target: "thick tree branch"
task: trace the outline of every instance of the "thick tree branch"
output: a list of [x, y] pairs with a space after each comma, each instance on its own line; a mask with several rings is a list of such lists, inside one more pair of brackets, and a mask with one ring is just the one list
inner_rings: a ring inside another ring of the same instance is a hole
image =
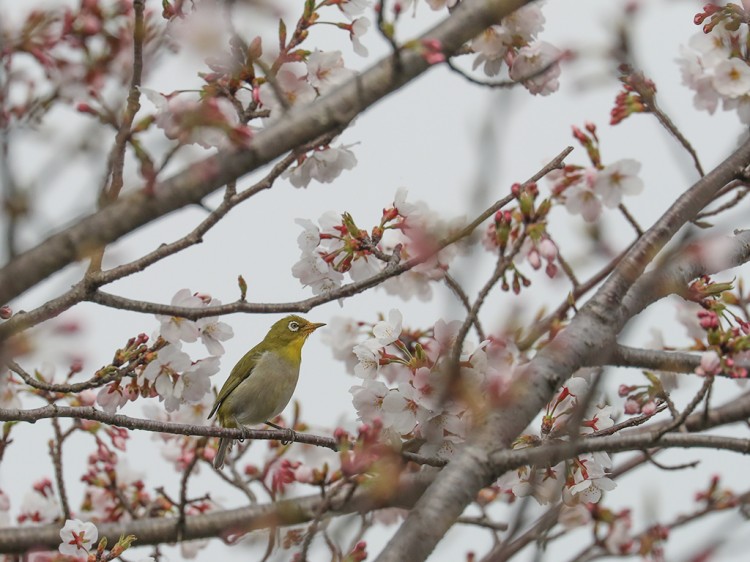
[[[100, 539], [106, 535], [110, 544], [115, 544], [121, 535], [134, 534], [138, 539], [137, 545], [148, 545], [221, 536], [225, 538], [243, 534], [255, 530], [300, 524], [312, 521], [322, 502], [329, 502], [330, 513], [339, 514], [366, 512], [386, 507], [410, 508], [424, 490], [432, 476], [419, 474], [403, 478], [398, 485], [358, 489], [354, 494], [348, 494], [348, 488], [342, 489], [339, 493], [324, 499], [318, 494], [301, 498], [282, 500], [271, 503], [186, 517], [181, 531], [179, 518], [148, 518], [117, 523], [106, 523], [97, 525]], [[60, 524], [7, 528], [0, 528], [0, 553], [22, 553], [34, 548], [56, 550], [60, 543]], [[382, 494], [386, 490], [392, 490], [390, 494]]]
[[[273, 503], [186, 517], [181, 527], [179, 518], [155, 518], [112, 524], [98, 525], [100, 536], [117, 537], [122, 534], [136, 534], [140, 545], [228, 535], [257, 529], [299, 524], [312, 521], [320, 511], [321, 502], [330, 502], [328, 513], [335, 515], [358, 512], [364, 513], [384, 507], [411, 508], [436, 475], [434, 471], [405, 475], [396, 486], [373, 486], [359, 489], [349, 496], [344, 490], [325, 499], [318, 495], [280, 501]], [[672, 434], [659, 436], [667, 421], [619, 434], [583, 438], [574, 442], [559, 442], [546, 444], [537, 448], [498, 451], [490, 459], [496, 471], [510, 470], [531, 463], [540, 465], [557, 462], [585, 452], [645, 450], [655, 447], [696, 448], [721, 448], [746, 454], [750, 453], [750, 441], [713, 435], [689, 434]], [[59, 525], [0, 529], [0, 553], [22, 552], [35, 547], [55, 549], [59, 543]], [[750, 392], [705, 415], [701, 412], [692, 414], [684, 421], [687, 431], [696, 432], [743, 420], [750, 416]], [[239, 431], [177, 424], [160, 424], [172, 433], [185, 434], [187, 429], [197, 428], [202, 435], [233, 433]], [[382, 491], [393, 489], [393, 495], [382, 495]], [[378, 495], [370, 495], [369, 490], [378, 490]], [[4, 413], [9, 410], [0, 410], [0, 421]], [[135, 420], [158, 424], [148, 420]], [[614, 475], [622, 473], [621, 468]], [[149, 429], [145, 424], [141, 429]]]
[[[417, 49], [404, 49], [398, 54], [399, 72], [395, 72], [394, 59], [391, 55], [311, 104], [290, 110], [281, 118], [255, 136], [250, 149], [222, 152], [192, 165], [182, 172], [156, 185], [153, 190], [132, 192], [59, 233], [53, 235], [37, 246], [13, 258], [0, 272], [0, 304], [4, 304], [67, 265], [84, 257], [96, 248], [110, 243], [148, 223], [187, 205], [196, 203], [220, 187], [254, 170], [315, 137], [347, 124], [370, 106], [426, 71], [430, 65]], [[451, 15], [417, 39], [415, 45], [422, 40], [438, 41], [445, 56], [451, 56], [467, 41], [526, 3], [522, 0], [465, 0]]]
[[[613, 347], [612, 355], [605, 361], [608, 365], [679, 373], [694, 373], [695, 369], [700, 366], [701, 355], [693, 353], [674, 351], [666, 351], [636, 348], [620, 345]], [[735, 365], [750, 369], [750, 361], [736, 360]], [[719, 373], [714, 376], [729, 376], [725, 373]]]
[[[644, 269], [669, 240], [710, 201], [721, 188], [739, 175], [750, 162], [750, 140], [711, 172], [686, 191], [648, 231], [631, 248], [608, 279], [565, 329], [527, 364], [517, 370], [518, 379], [527, 383], [514, 395], [514, 402], [489, 415], [483, 426], [476, 431], [473, 438], [438, 476], [377, 559], [381, 562], [395, 562], [399, 560], [421, 561], [427, 557], [482, 487], [486, 486], [499, 476], [491, 460], [493, 453], [508, 447], [552, 396], [558, 387], [579, 368], [590, 362], [595, 355], [608, 355], [616, 337], [627, 321], [652, 299], [649, 293], [650, 283], [642, 279]], [[692, 270], [681, 270], [683, 284], [695, 277]], [[624, 302], [626, 295], [630, 296], [629, 302]]]

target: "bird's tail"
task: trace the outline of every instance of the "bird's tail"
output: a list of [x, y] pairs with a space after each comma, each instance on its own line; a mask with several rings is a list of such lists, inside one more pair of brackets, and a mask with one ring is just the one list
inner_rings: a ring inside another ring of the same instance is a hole
[[233, 440], [229, 438], [220, 438], [220, 442], [216, 456], [214, 460], [214, 467], [218, 469], [222, 468], [227, 452], [228, 452]]

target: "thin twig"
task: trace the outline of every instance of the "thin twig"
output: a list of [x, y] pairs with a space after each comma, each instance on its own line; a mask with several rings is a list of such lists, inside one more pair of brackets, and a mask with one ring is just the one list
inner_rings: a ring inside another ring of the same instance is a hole
[[[472, 307], [468, 297], [463, 289], [456, 279], [448, 273], [445, 273], [444, 280], [448, 286], [469, 313], [470, 313]], [[473, 318], [473, 324], [480, 342], [486, 339], [485, 334], [478, 316], [474, 315]]]
[[647, 450], [644, 450], [643, 453], [647, 458], [649, 463], [653, 464], [653, 465], [662, 470], [673, 471], [696, 467], [701, 462], [698, 460], [689, 462], [677, 465], [666, 465], [655, 460], [653, 453]]
[[638, 237], [643, 236], [644, 231], [635, 218], [629, 211], [625, 205], [622, 203], [617, 207], [621, 212], [625, 218], [631, 225], [634, 229]]
[[51, 418], [55, 436], [55, 440], [49, 443], [50, 453], [53, 463], [60, 501], [63, 514], [66, 520], [71, 518], [71, 515], [63, 473], [62, 447], [64, 439], [59, 422], [58, 418]]
[[[432, 251], [400, 263], [395, 249], [386, 268], [368, 279], [348, 284], [329, 292], [296, 302], [278, 303], [251, 303], [240, 301], [223, 305], [196, 308], [172, 306], [163, 304], [125, 298], [100, 291], [88, 292], [85, 300], [111, 307], [143, 313], [168, 315], [192, 319], [242, 312], [249, 313], [263, 313], [306, 312], [320, 305], [352, 296], [377, 285], [390, 278], [401, 274], [424, 262], [446, 247], [469, 236], [478, 226], [504, 206], [516, 198], [512, 195], [508, 195], [493, 204], [462, 229], [439, 242]], [[552, 170], [559, 168], [572, 147], [567, 147], [532, 177], [528, 182], [536, 182]], [[0, 326], [0, 339], [4, 334], [4, 327], [10, 323], [12, 319]]]
[[185, 468], [181, 477], [180, 486], [180, 494], [178, 508], [178, 541], [181, 541], [185, 531], [186, 507], [188, 502], [187, 497], [187, 490], [188, 480], [198, 462], [202, 456], [203, 449], [207, 441], [207, 437], [199, 440], [195, 447], [193, 457]]
[[[112, 177], [108, 187], [103, 185], [99, 199], [99, 209], [118, 198], [124, 184], [123, 174], [126, 146], [131, 134], [132, 124], [136, 114], [140, 109], [140, 90], [143, 68], [143, 44], [146, 36], [144, 20], [145, 0], [134, 0], [133, 5], [134, 12], [133, 43], [133, 71], [124, 114], [118, 128], [115, 138], [115, 142], [108, 159], [107, 178]], [[104, 252], [104, 245], [93, 252], [89, 266], [89, 272], [100, 271]]]
[[690, 414], [694, 411], [710, 390], [714, 380], [714, 376], [706, 376], [703, 385], [683, 411], [670, 423], [665, 426], [657, 435], [659, 437], [681, 426]]

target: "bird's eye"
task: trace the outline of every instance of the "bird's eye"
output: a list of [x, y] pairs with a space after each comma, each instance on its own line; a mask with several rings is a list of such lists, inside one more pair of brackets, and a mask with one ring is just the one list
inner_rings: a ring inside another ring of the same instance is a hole
[[295, 332], [299, 330], [300, 326], [298, 322], [294, 321], [290, 321], [288, 325], [288, 329], [293, 332]]

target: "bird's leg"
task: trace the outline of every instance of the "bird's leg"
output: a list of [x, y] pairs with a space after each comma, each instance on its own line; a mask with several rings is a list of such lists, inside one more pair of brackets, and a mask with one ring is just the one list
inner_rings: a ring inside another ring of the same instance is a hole
[[287, 432], [287, 436], [281, 440], [281, 445], [287, 445], [296, 441], [296, 433], [293, 429], [289, 428], [285, 428], [273, 423], [274, 422], [266, 421], [265, 423], [270, 426], [278, 430]]
[[247, 437], [247, 428], [242, 424], [234, 417], [234, 421], [236, 426], [240, 430], [242, 434], [240, 438], [237, 440], [242, 444]]

